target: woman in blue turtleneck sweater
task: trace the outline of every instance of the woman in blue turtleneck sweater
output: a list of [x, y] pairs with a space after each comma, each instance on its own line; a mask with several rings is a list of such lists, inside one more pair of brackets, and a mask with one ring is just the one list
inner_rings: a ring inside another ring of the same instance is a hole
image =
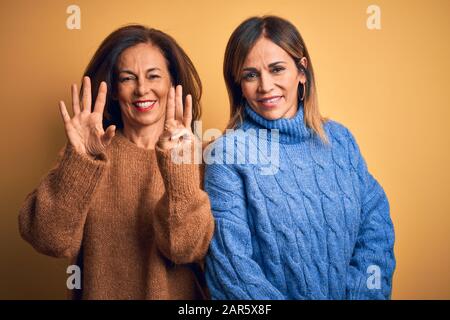
[[338, 123], [321, 117], [318, 110], [313, 69], [307, 49], [297, 29], [289, 22], [277, 16], [247, 18], [232, 34], [225, 53], [224, 73], [231, 104], [231, 120], [226, 134], [209, 146], [205, 176], [205, 189], [209, 195], [216, 224], [216, 229], [206, 261], [206, 278], [213, 299], [390, 299], [393, 273], [395, 268], [394, 245], [394, 231], [389, 212], [389, 204], [383, 189], [369, 172], [355, 140], [350, 131]]

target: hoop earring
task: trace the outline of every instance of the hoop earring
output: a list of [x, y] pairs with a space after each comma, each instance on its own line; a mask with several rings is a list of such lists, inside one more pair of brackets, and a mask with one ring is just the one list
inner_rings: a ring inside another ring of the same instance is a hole
[[303, 86], [303, 92], [302, 96], [301, 101], [303, 101], [305, 97], [306, 87], [306, 82], [302, 84]]

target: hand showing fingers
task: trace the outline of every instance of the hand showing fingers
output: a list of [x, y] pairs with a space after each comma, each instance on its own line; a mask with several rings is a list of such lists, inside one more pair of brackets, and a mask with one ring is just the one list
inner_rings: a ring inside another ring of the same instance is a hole
[[72, 101], [73, 117], [71, 118], [63, 101], [60, 101], [59, 107], [64, 124], [67, 137], [69, 141], [76, 151], [94, 158], [98, 155], [104, 152], [106, 148], [110, 143], [115, 134], [115, 125], [109, 126], [104, 132], [102, 123], [103, 115], [103, 111], [106, 103], [107, 87], [105, 81], [100, 84], [93, 111], [91, 105], [92, 101], [91, 94], [91, 83], [89, 77], [83, 77], [83, 96], [81, 106], [76, 84], [72, 85]]
[[192, 113], [192, 96], [187, 94], [185, 101], [185, 108], [183, 105], [183, 95], [182, 86], [179, 85], [175, 88], [172, 87], [169, 91], [166, 112], [164, 130], [158, 142], [159, 147], [163, 149], [171, 149], [175, 147], [179, 148], [191, 142], [193, 138], [193, 134], [191, 129]]

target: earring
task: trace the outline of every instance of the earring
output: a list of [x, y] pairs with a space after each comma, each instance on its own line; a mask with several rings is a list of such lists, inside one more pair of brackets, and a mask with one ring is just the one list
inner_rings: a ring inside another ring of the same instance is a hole
[[302, 96], [301, 101], [303, 101], [305, 97], [306, 87], [306, 82], [301, 84], [303, 85], [303, 92]]

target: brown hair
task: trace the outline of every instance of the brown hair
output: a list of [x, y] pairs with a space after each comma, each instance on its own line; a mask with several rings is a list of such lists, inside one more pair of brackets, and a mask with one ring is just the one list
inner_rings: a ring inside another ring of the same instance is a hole
[[139, 25], [127, 25], [112, 32], [101, 44], [93, 56], [84, 73], [84, 76], [90, 76], [92, 85], [92, 101], [95, 101], [100, 83], [103, 81], [107, 82], [108, 90], [103, 120], [103, 125], [105, 129], [110, 125], [114, 124], [119, 128], [123, 128], [123, 124], [119, 104], [113, 97], [117, 89], [117, 71], [116, 67], [117, 61], [121, 53], [126, 49], [141, 43], [150, 43], [158, 47], [161, 51], [166, 60], [171, 80], [173, 85], [181, 84], [183, 87], [183, 102], [187, 94], [191, 94], [193, 103], [192, 109], [192, 113], [193, 124], [195, 120], [199, 120], [201, 115], [201, 108], [200, 101], [202, 93], [202, 86], [200, 78], [192, 62], [185, 52], [172, 37], [159, 30]]
[[[293, 24], [286, 20], [276, 16], [264, 16], [262, 17], [253, 17], [249, 18], [243, 22], [235, 29], [230, 38], [227, 45], [224, 58], [223, 72], [230, 102], [230, 118], [227, 128], [234, 128], [242, 122], [245, 102], [241, 88], [241, 74], [244, 62], [249, 52], [256, 42], [261, 37], [265, 37], [284, 49], [293, 59], [299, 70], [305, 74], [306, 78], [304, 104], [304, 117], [306, 125], [312, 129], [324, 142], [328, 141], [323, 129], [323, 125], [327, 119], [321, 116], [319, 109], [313, 68], [309, 54], [305, 44], [299, 32]], [[299, 62], [304, 56], [307, 60], [307, 69]], [[299, 98], [303, 96], [303, 86], [299, 84]]]

